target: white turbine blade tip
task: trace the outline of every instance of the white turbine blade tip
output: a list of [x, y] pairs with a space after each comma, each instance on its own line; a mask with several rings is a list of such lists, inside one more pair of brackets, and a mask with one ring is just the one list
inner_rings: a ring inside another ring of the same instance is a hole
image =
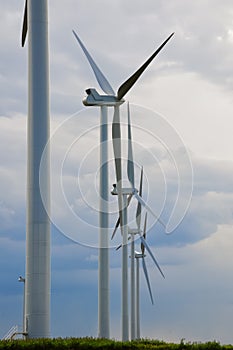
[[164, 279], [165, 277], [160, 267], [153, 254], [149, 246], [143, 236], [140, 236], [140, 238], [147, 250], [155, 264], [163, 277]]
[[73, 33], [78, 42], [82, 49], [93, 71], [101, 89], [108, 95], [115, 95], [115, 93], [113, 89], [107, 79], [97, 65], [80, 39], [77, 34], [73, 29], [72, 31]]
[[166, 228], [166, 226], [160, 218], [155, 214], [147, 203], [138, 195], [136, 191], [135, 190], [134, 195], [139, 202], [149, 211], [151, 215], [155, 217], [158, 222], [165, 228]]
[[153, 297], [150, 284], [149, 277], [145, 261], [145, 259], [143, 256], [142, 260], [142, 264], [144, 273], [148, 288], [152, 304], [153, 306], [154, 302]]

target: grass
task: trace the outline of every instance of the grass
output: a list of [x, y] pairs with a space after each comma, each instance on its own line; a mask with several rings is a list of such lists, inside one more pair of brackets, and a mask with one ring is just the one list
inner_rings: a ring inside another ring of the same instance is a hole
[[4, 341], [0, 341], [0, 349], [14, 349], [19, 350], [23, 349], [42, 350], [53, 349], [76, 350], [99, 349], [145, 349], [168, 350], [233, 350], [233, 345], [221, 345], [217, 341], [212, 342], [200, 343], [195, 342], [195, 343], [181, 341], [180, 343], [167, 343], [162, 341], [156, 340], [142, 339], [137, 341], [127, 342], [123, 342], [105, 339], [87, 338], [57, 338], [53, 339], [38, 339], [22, 340]]

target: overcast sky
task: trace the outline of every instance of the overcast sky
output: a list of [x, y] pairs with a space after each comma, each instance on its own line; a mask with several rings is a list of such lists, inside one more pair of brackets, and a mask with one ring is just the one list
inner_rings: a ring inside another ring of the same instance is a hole
[[[97, 336], [98, 222], [98, 161], [99, 109], [84, 109], [82, 102], [87, 87], [94, 87], [101, 91], [89, 66], [72, 33], [72, 29], [76, 30], [102, 70], [116, 90], [165, 39], [171, 32], [176, 33], [126, 97], [130, 101], [137, 181], [139, 177], [139, 168], [143, 163], [145, 174], [144, 196], [167, 224], [177, 199], [176, 215], [171, 224], [175, 228], [171, 235], [166, 235], [161, 227], [149, 217], [148, 243], [156, 255], [166, 277], [162, 279], [149, 257], [146, 258], [156, 305], [151, 306], [144, 278], [141, 273], [141, 336], [172, 341], [188, 340], [193, 341], [217, 340], [223, 343], [233, 343], [232, 327], [233, 317], [233, 239], [232, 235], [233, 213], [233, 139], [231, 135], [233, 127], [232, 111], [233, 107], [233, 5], [231, 0], [175, 0], [171, 1], [151, 0], [138, 1], [128, 0], [96, 0], [88, 3], [83, 0], [49, 0], [49, 11], [52, 155], [52, 247], [51, 336]], [[25, 272], [26, 123], [27, 119], [27, 48], [20, 48], [20, 38], [24, 0], [1, 1], [0, 22], [0, 221], [0, 338], [13, 324], [22, 324], [23, 287], [16, 279]], [[111, 272], [111, 337], [120, 338], [121, 254], [112, 248], [110, 252]], [[111, 228], [117, 217], [117, 203], [115, 198], [110, 198]], [[114, 180], [113, 160], [110, 160], [110, 185]], [[132, 202], [130, 217], [132, 226], [136, 203]], [[58, 180], [62, 169], [62, 190]], [[126, 122], [124, 106], [121, 121]], [[112, 245], [120, 241], [120, 234]], [[113, 116], [110, 109], [109, 122]], [[112, 154], [110, 141], [110, 159]]]

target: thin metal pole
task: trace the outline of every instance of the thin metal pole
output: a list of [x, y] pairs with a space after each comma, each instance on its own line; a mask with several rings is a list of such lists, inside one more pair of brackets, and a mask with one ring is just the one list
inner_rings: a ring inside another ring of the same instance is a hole
[[108, 179], [108, 121], [107, 106], [101, 106], [100, 121], [100, 201], [99, 224], [99, 270], [98, 293], [98, 338], [110, 338], [109, 311], [109, 232], [108, 228], [109, 224], [108, 219], [108, 194], [109, 190]]
[[23, 333], [26, 333], [25, 326], [25, 279], [23, 279]]
[[135, 260], [134, 255], [135, 257], [135, 250], [134, 233], [131, 233], [131, 340], [134, 340], [135, 338], [135, 330], [136, 326], [135, 321]]
[[43, 190], [47, 197], [44, 199], [46, 208], [50, 208], [50, 162], [49, 151], [45, 156], [44, 168], [40, 170], [40, 162], [45, 147], [49, 139], [50, 131], [49, 104], [49, 75], [48, 40], [48, 7], [47, 0], [28, 0], [28, 113], [28, 136], [27, 143], [28, 149], [27, 172], [27, 218], [26, 241], [26, 264], [25, 287], [25, 330], [28, 334], [28, 338], [48, 338], [50, 335], [50, 222], [49, 215], [46, 211], [43, 204], [39, 185], [43, 186]]
[[[122, 341], [128, 341], [129, 339], [129, 324], [128, 303], [128, 243], [128, 236], [127, 215], [127, 194], [122, 194], [123, 200], [122, 222], [123, 229], [122, 262]], [[118, 196], [120, 195], [119, 193]]]
[[139, 276], [139, 259], [140, 258], [136, 257], [136, 338], [139, 339], [140, 339], [140, 298], [139, 283], [140, 285]]
[[25, 333], [25, 277], [24, 279], [21, 275], [18, 279], [19, 282], [23, 282], [23, 321], [22, 332]]

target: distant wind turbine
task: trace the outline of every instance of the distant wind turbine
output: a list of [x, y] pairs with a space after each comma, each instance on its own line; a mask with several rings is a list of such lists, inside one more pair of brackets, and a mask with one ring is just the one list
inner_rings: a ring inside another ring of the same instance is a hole
[[[153, 260], [163, 277], [165, 277], [161, 269], [149, 247], [146, 242], [144, 237], [141, 233], [140, 225], [141, 219], [141, 207], [142, 205], [147, 208], [150, 212], [158, 221], [161, 224], [165, 227], [163, 223], [141, 197], [142, 195], [143, 167], [141, 173], [139, 191], [139, 195], [135, 186], [133, 153], [132, 138], [129, 103], [127, 108], [128, 116], [128, 150], [127, 169], [128, 179], [131, 185], [131, 188], [122, 188], [123, 204], [123, 211], [124, 225], [123, 230], [122, 244], [116, 248], [118, 249], [121, 248], [127, 252], [127, 243], [130, 237], [131, 241], [131, 340], [135, 339], [135, 332], [136, 327], [135, 314], [135, 272], [134, 257], [135, 253], [134, 242], [134, 235], [139, 234], [142, 244], [146, 246]], [[134, 195], [138, 202], [136, 215], [137, 229], [131, 229], [128, 227], [127, 214], [127, 210], [131, 200]], [[123, 306], [122, 313], [122, 317], [128, 317], [128, 284], [126, 284], [126, 288], [122, 288], [122, 299], [125, 301]], [[127, 276], [128, 264], [127, 260], [122, 260], [122, 276], [126, 278]], [[121, 221], [119, 216], [114, 231], [115, 232]], [[146, 278], [147, 276], [146, 266], [143, 260], [143, 267]], [[111, 194], [118, 194], [116, 186]], [[131, 235], [128, 238], [128, 232]], [[122, 280], [122, 286], [124, 286]], [[149, 289], [150, 291], [150, 287], [148, 284]], [[147, 279], [149, 284], [148, 277]]]
[[26, 264], [25, 287], [25, 318], [24, 322], [26, 329], [22, 330], [27, 334], [27, 338], [48, 338], [50, 335], [50, 222], [49, 215], [46, 211], [42, 201], [40, 190], [40, 181], [45, 190], [46, 196], [46, 207], [50, 208], [50, 166], [49, 153], [46, 154], [45, 166], [40, 173], [40, 161], [45, 147], [49, 139], [50, 131], [49, 102], [49, 70], [48, 47], [48, 7], [47, 0], [26, 0], [25, 4], [22, 33], [22, 46], [25, 45], [26, 38], [28, 32], [28, 90], [27, 153], [27, 217], [26, 240]]
[[[165, 227], [164, 223], [156, 216], [152, 210], [145, 202], [141, 197], [142, 193], [142, 189], [143, 169], [141, 172], [140, 185], [139, 194], [137, 193], [137, 189], [135, 188], [134, 167], [133, 154], [132, 141], [131, 126], [129, 108], [128, 111], [128, 159], [127, 164], [128, 178], [131, 184], [132, 188], [132, 193], [138, 201], [138, 205], [136, 214], [137, 230], [136, 232], [139, 234], [140, 239], [143, 246], [147, 248], [148, 252], [159, 270], [162, 276], [164, 277], [164, 275], [152, 252], [151, 251], [144, 237], [145, 236], [141, 234], [140, 226], [141, 220], [141, 205], [143, 205], [153, 216], [157, 218], [158, 222], [163, 226]], [[146, 219], [145, 222], [145, 226], [143, 227], [146, 227]], [[146, 217], [147, 219], [147, 214]]]
[[[121, 155], [121, 138], [120, 117], [119, 106], [125, 102], [123, 98], [136, 82], [148, 66], [175, 33], [172, 33], [133, 75], [131, 75], [119, 88], [116, 95], [110, 84], [93, 59], [76, 33], [73, 30], [73, 32], [91, 66], [99, 85], [106, 95], [100, 95], [93, 87], [86, 90], [88, 97], [82, 102], [87, 106], [114, 106], [114, 113], [112, 125], [112, 139], [115, 163], [116, 179], [116, 187], [118, 195], [118, 203], [121, 229], [123, 238], [122, 257], [122, 340], [128, 340], [128, 318], [127, 273], [127, 261], [128, 257], [127, 248], [127, 239], [128, 235], [127, 224], [127, 213], [124, 209], [125, 206], [123, 202], [127, 197], [122, 191], [122, 178]], [[99, 256], [99, 279], [101, 275], [99, 282], [99, 321], [101, 319], [105, 324], [104, 329], [109, 329], [107, 322], [109, 322], [109, 317], [107, 314], [107, 308], [104, 312], [104, 307], [100, 305], [100, 300], [104, 303], [109, 303], [109, 297], [104, 291], [109, 291], [108, 284], [109, 268], [107, 254], [107, 239], [105, 239], [104, 244], [105, 250], [100, 249], [100, 254], [106, 257]], [[107, 134], [106, 132], [101, 153], [106, 155], [102, 158], [101, 168], [103, 168], [103, 159], [107, 161], [105, 157], [108, 154], [107, 149]], [[100, 178], [105, 179], [99, 185], [107, 187], [108, 175], [106, 168], [104, 175], [100, 174]], [[147, 205], [143, 200], [139, 198], [135, 190], [133, 188], [133, 195], [145, 206]], [[104, 190], [104, 189], [100, 188], [101, 201]], [[104, 220], [100, 218], [100, 230], [101, 228], [101, 222]], [[102, 121], [101, 126], [101, 130], [104, 125]], [[100, 217], [103, 215], [100, 209]], [[102, 328], [99, 323], [99, 330]], [[106, 285], [105, 289], [101, 286]], [[101, 243], [103, 240], [101, 237], [100, 239]], [[101, 336], [101, 332], [99, 331], [99, 336]], [[107, 113], [105, 109], [103, 113]], [[104, 264], [104, 260], [108, 264]], [[107, 123], [106, 118], [105, 119], [105, 123]], [[103, 317], [100, 316], [103, 313]]]
[[[127, 168], [128, 178], [132, 186], [132, 193], [133, 195], [137, 194], [137, 196], [135, 196], [138, 201], [136, 213], [136, 220], [137, 226], [136, 230], [134, 229], [129, 229], [129, 233], [131, 234], [131, 340], [135, 340], [135, 329], [138, 322], [135, 312], [135, 268], [134, 259], [135, 253], [134, 238], [135, 234], [139, 234], [141, 241], [141, 248], [143, 252], [142, 257], [143, 269], [147, 283], [153, 305], [153, 299], [150, 286], [146, 265], [144, 258], [144, 254], [145, 246], [147, 246], [148, 251], [161, 274], [164, 278], [164, 275], [161, 269], [149, 247], [145, 240], [146, 234], [146, 228], [147, 212], [146, 214], [143, 235], [141, 233], [141, 227], [140, 229], [141, 221], [141, 207], [142, 205], [150, 210], [150, 213], [157, 217], [149, 207], [142, 199], [143, 170], [142, 167], [141, 172], [139, 190], [139, 195], [135, 188], [134, 169], [133, 152], [132, 141], [132, 137], [129, 106], [128, 104], [128, 155]], [[158, 219], [159, 223], [160, 223], [164, 226], [163, 222]], [[137, 322], [135, 322], [135, 316]]]
[[[140, 279], [139, 264], [139, 260], [142, 260], [142, 264], [143, 270], [147, 285], [152, 305], [154, 304], [154, 302], [151, 287], [145, 259], [146, 255], [145, 254], [145, 248], [146, 236], [147, 216], [147, 212], [145, 216], [145, 217], [143, 233], [143, 237], [144, 239], [142, 243], [141, 241], [141, 252], [139, 252], [135, 251], [136, 267], [136, 313], [135, 311], [136, 319], [136, 338], [140, 340]], [[165, 276], [162, 273], [163, 277]]]

